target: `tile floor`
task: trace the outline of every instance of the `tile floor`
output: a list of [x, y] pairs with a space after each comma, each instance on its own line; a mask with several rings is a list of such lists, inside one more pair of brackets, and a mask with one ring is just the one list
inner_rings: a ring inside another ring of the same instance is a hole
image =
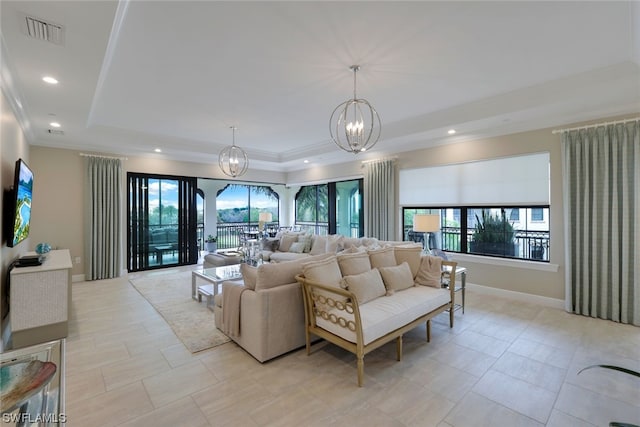
[[640, 328], [568, 314], [556, 309], [468, 292], [466, 314], [456, 312], [456, 327], [449, 329], [446, 314], [434, 319], [432, 342], [426, 344], [424, 325], [405, 336], [403, 361], [396, 362], [394, 342], [365, 357], [365, 387], [357, 388], [355, 357], [332, 345], [318, 344], [309, 358], [302, 349], [261, 365], [232, 342], [194, 355], [188, 352], [154, 308], [124, 279], [73, 283], [73, 315], [67, 345], [67, 426], [77, 426], [368, 426], [607, 426], [611, 420], [640, 424], [640, 379], [612, 371], [595, 369], [576, 374], [583, 367], [597, 363], [616, 364], [640, 371]]

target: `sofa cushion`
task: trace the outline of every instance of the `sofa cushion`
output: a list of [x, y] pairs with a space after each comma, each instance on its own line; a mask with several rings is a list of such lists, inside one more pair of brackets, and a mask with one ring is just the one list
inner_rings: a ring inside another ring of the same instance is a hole
[[383, 267], [379, 268], [383, 280], [387, 291], [392, 292], [399, 291], [414, 286], [413, 276], [407, 262], [403, 262], [402, 264], [391, 267]]
[[368, 250], [368, 254], [370, 259], [371, 266], [376, 268], [385, 267], [396, 266], [397, 264], [395, 258], [393, 247], [384, 247], [384, 248], [372, 250]]
[[354, 248], [355, 252], [344, 253], [348, 250], [344, 251], [337, 256], [338, 265], [343, 276], [352, 275], [357, 275], [371, 270], [371, 265], [368, 254], [364, 251], [359, 251]]
[[415, 278], [418, 271], [420, 267], [422, 250], [422, 245], [418, 244], [410, 244], [406, 245], [398, 246], [393, 246], [396, 263], [398, 266], [404, 262], [408, 262], [412, 275]]
[[355, 295], [359, 304], [364, 304], [372, 300], [385, 295], [386, 289], [378, 269], [374, 268], [360, 274], [343, 276], [343, 286]]
[[240, 269], [245, 287], [254, 291], [256, 287], [257, 273], [258, 268], [245, 263], [240, 264]]
[[298, 237], [298, 233], [284, 233], [280, 239], [279, 246], [279, 250], [283, 252], [287, 252], [291, 249], [290, 248], [293, 243], [297, 242]]
[[[315, 261], [325, 259], [328, 255], [319, 255], [312, 258], [306, 254], [292, 254], [302, 258], [296, 260], [276, 263], [268, 263], [260, 265], [257, 272], [256, 286], [255, 290], [258, 291], [292, 283], [297, 283], [295, 276], [302, 272], [302, 265], [304, 262]], [[280, 253], [275, 253], [271, 256], [273, 257]]]
[[287, 252], [283, 252], [277, 251], [270, 254], [269, 261], [276, 263], [286, 262], [299, 260], [303, 260], [307, 261], [310, 256], [309, 254], [301, 253]]
[[415, 283], [420, 285], [429, 286], [437, 288], [441, 288], [442, 260], [440, 257], [428, 256], [422, 256], [419, 270], [415, 278]]
[[[359, 309], [363, 327], [363, 339], [365, 345], [409, 323], [417, 318], [438, 308], [450, 302], [451, 298], [449, 290], [417, 286], [396, 293], [390, 297], [377, 298], [365, 304], [359, 305]], [[355, 332], [341, 326], [319, 316], [315, 318], [318, 326], [351, 342], [356, 343], [356, 336]], [[332, 314], [343, 317], [348, 321], [353, 319], [353, 315], [345, 312], [333, 309]]]

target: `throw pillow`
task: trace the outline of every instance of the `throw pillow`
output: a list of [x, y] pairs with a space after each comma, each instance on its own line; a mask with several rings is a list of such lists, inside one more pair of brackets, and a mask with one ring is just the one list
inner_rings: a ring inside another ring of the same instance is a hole
[[416, 278], [415, 277], [420, 267], [422, 250], [422, 246], [419, 244], [407, 244], [409, 245], [395, 246], [394, 248], [394, 252], [396, 264], [399, 265], [406, 261], [408, 263], [412, 273], [412, 277]]
[[266, 237], [261, 240], [261, 250], [265, 250], [269, 251], [274, 252], [278, 249], [279, 241], [280, 243], [279, 239], [278, 239]]
[[385, 247], [380, 249], [374, 250], [368, 250], [371, 266], [377, 268], [384, 267], [397, 266], [393, 247]]
[[344, 248], [357, 247], [362, 246], [362, 238], [358, 238], [344, 237], [343, 240], [343, 244]]
[[382, 278], [378, 269], [374, 268], [366, 272], [355, 275], [348, 275], [343, 278], [343, 282], [347, 289], [355, 295], [359, 304], [364, 304], [372, 300], [385, 295], [386, 291]]
[[241, 263], [240, 268], [241, 274], [244, 282], [244, 286], [249, 289], [255, 290], [257, 278], [257, 272], [258, 268], [245, 263]]
[[420, 285], [429, 286], [437, 288], [441, 288], [442, 260], [440, 257], [428, 256], [422, 256], [420, 267], [414, 281]]
[[329, 253], [336, 253], [344, 249], [344, 247], [342, 243], [344, 236], [340, 235], [329, 235], [328, 237], [327, 235], [326, 246], [325, 251]]
[[357, 275], [371, 270], [371, 265], [368, 254], [366, 252], [354, 250], [357, 252], [349, 253], [345, 253], [346, 250], [339, 254], [337, 258], [338, 263], [343, 276], [352, 275]]
[[306, 253], [310, 252], [312, 244], [312, 234], [306, 234], [298, 236], [297, 241], [298, 243], [302, 243], [303, 245], [303, 250], [302, 252]]
[[301, 273], [303, 264], [307, 262], [317, 261], [325, 259], [330, 255], [323, 254], [313, 257], [307, 257], [297, 260], [278, 263], [266, 263], [259, 265], [256, 283], [256, 291], [260, 290], [273, 288], [279, 286], [288, 284], [297, 283], [295, 276]]
[[383, 267], [379, 268], [383, 280], [387, 291], [393, 292], [402, 290], [414, 286], [413, 277], [408, 263], [404, 262], [400, 265], [389, 267]]
[[317, 255], [322, 254], [326, 252], [326, 236], [314, 235], [312, 238], [312, 246], [310, 252], [311, 255]]
[[293, 243], [297, 242], [298, 236], [298, 234], [290, 233], [284, 233], [280, 239], [279, 246], [279, 250], [283, 252], [289, 252], [290, 248]]
[[323, 260], [302, 263], [302, 272], [307, 279], [326, 285], [339, 287], [342, 277], [338, 263], [335, 255]]
[[288, 251], [288, 252], [293, 253], [303, 253], [305, 248], [305, 243], [303, 242], [298, 241], [293, 243], [292, 243]]

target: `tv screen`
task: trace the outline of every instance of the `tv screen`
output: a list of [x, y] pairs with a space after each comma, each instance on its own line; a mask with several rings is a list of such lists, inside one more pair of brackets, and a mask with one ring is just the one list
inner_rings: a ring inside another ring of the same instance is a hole
[[29, 233], [31, 212], [33, 183], [33, 173], [23, 160], [19, 159], [16, 164], [14, 179], [13, 202], [14, 202], [12, 227], [7, 244], [10, 247], [14, 247], [28, 237]]

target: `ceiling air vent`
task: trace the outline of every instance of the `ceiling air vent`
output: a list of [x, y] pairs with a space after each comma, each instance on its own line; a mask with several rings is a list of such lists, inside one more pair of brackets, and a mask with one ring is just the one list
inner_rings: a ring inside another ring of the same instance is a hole
[[59, 45], [64, 45], [64, 27], [61, 25], [39, 19], [33, 17], [27, 16], [25, 17], [26, 23], [26, 34], [31, 37], [37, 39]]

